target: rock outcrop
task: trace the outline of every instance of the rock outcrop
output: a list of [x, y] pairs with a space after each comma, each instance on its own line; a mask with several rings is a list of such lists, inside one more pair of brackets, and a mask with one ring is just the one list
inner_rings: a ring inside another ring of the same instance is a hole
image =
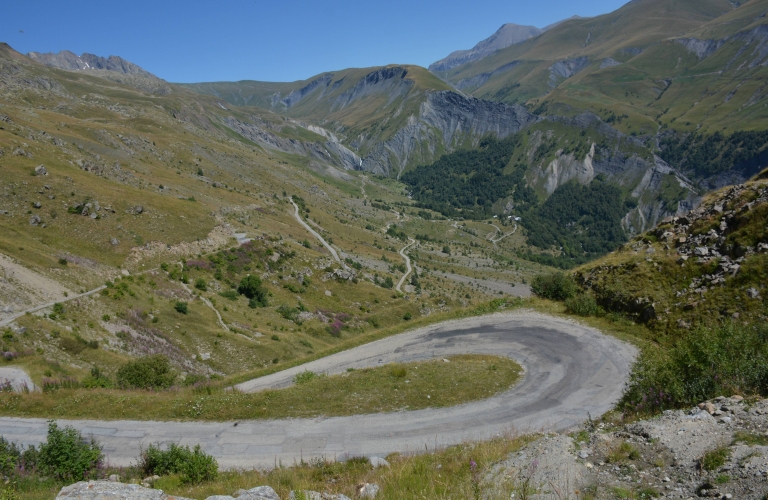
[[429, 92], [426, 101], [421, 104], [418, 114], [410, 117], [406, 126], [398, 131], [392, 138], [376, 144], [362, 159], [361, 169], [367, 171], [384, 175], [399, 174], [409, 165], [433, 162], [438, 151], [452, 151], [460, 144], [466, 144], [466, 141], [477, 143], [483, 135], [492, 134], [502, 139], [539, 120], [536, 116], [530, 113], [522, 106], [499, 103], [468, 97], [449, 91]]

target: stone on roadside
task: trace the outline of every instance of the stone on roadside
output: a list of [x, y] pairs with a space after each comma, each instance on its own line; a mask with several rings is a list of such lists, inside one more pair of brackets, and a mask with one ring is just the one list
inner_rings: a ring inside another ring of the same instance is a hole
[[380, 488], [378, 484], [372, 483], [363, 483], [356, 488], [357, 496], [359, 498], [375, 498], [379, 492]]
[[100, 480], [98, 481], [84, 481], [63, 487], [57, 496], [55, 500], [100, 500], [109, 499], [132, 500], [189, 500], [182, 497], [167, 495], [161, 490], [147, 488], [137, 484], [127, 484], [123, 483]]
[[385, 467], [389, 468], [390, 467], [390, 463], [386, 460], [383, 458], [375, 456], [370, 456], [369, 459], [370, 464], [375, 468], [381, 467]]
[[235, 494], [238, 500], [280, 500], [280, 498], [273, 488], [269, 486], [260, 486], [245, 490], [239, 490]]
[[[307, 490], [297, 492], [292, 490], [289, 495], [289, 500], [352, 500], [345, 495], [341, 494], [336, 494], [320, 493], [315, 491]], [[299, 495], [303, 493], [303, 498]]]

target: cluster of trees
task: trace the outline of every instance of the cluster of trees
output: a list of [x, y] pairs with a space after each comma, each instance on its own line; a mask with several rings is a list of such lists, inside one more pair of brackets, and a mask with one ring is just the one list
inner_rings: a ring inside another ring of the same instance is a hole
[[757, 171], [768, 162], [768, 131], [739, 131], [727, 136], [718, 131], [711, 135], [707, 136], [695, 133], [684, 135], [670, 135], [661, 140], [661, 156], [666, 162], [675, 167], [702, 177], [706, 177], [730, 170], [734, 168], [750, 173]]
[[492, 216], [491, 207], [497, 201], [515, 192], [516, 202], [536, 202], [535, 193], [524, 186], [523, 180], [527, 165], [521, 163], [517, 165], [508, 173], [503, 173], [519, 143], [519, 138], [513, 137], [501, 140], [491, 137], [486, 137], [481, 142], [478, 149], [470, 150], [461, 150], [443, 156], [431, 165], [421, 166], [403, 175], [401, 180], [412, 188], [412, 195], [420, 207], [430, 209], [449, 217], [461, 216], [468, 219], [484, 219]]
[[521, 222], [528, 231], [528, 243], [542, 249], [555, 249], [559, 255], [525, 253], [524, 258], [557, 267], [568, 268], [588, 261], [616, 249], [628, 239], [620, 222], [630, 206], [625, 203], [623, 194], [620, 189], [603, 181], [599, 176], [589, 186], [584, 186], [574, 181], [569, 182], [559, 187], [541, 206], [533, 208], [524, 214]]

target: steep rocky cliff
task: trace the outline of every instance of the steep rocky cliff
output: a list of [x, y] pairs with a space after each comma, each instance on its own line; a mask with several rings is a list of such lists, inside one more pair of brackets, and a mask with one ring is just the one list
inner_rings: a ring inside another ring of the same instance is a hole
[[[406, 167], [431, 162], [445, 152], [451, 151], [461, 146], [475, 146], [481, 137], [488, 134], [503, 138], [519, 131], [526, 126], [536, 121], [537, 117], [522, 107], [486, 101], [464, 96], [455, 92], [446, 91], [429, 93], [425, 102], [421, 104], [418, 113], [409, 117], [408, 123], [391, 138], [374, 145], [363, 158], [361, 169], [372, 172], [387, 175], [399, 175]], [[352, 147], [365, 147], [364, 143], [353, 141]]]

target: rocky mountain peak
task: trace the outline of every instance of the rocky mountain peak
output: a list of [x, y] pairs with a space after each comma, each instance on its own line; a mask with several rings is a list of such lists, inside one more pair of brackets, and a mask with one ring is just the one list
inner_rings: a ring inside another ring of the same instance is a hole
[[493, 35], [488, 38], [479, 42], [471, 49], [454, 51], [445, 58], [438, 61], [429, 66], [429, 70], [433, 72], [446, 71], [463, 64], [483, 58], [499, 50], [524, 41], [545, 31], [533, 26], [523, 26], [511, 23], [503, 24]]
[[87, 53], [83, 53], [80, 57], [68, 50], [64, 50], [57, 53], [45, 53], [31, 52], [27, 54], [29, 58], [44, 65], [70, 71], [106, 70], [129, 75], [135, 75], [154, 78], [158, 78], [157, 77], [138, 66], [118, 56], [111, 55], [107, 58]]

